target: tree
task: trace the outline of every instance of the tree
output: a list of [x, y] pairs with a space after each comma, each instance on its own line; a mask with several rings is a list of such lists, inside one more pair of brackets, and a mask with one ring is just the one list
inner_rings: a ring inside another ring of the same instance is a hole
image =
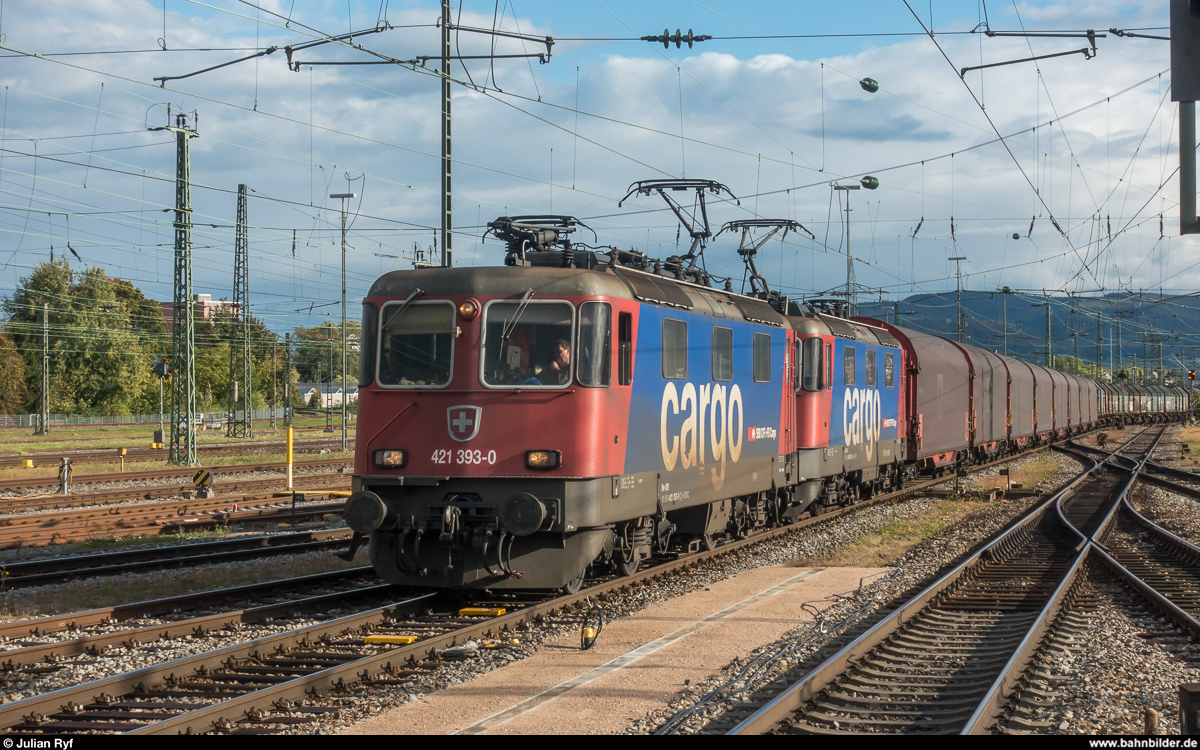
[[26, 381], [27, 366], [24, 360], [18, 352], [14, 343], [7, 337], [0, 335], [0, 414], [9, 414], [16, 413], [20, 405], [24, 402], [27, 388]]
[[[302, 382], [340, 382], [342, 352], [340, 323], [329, 322], [325, 325], [309, 328], [297, 327], [293, 337], [298, 341], [294, 363]], [[359, 368], [359, 343], [361, 339], [361, 323], [357, 321], [347, 321], [348, 349], [347, 386], [351, 387], [357, 383]]]
[[[66, 261], [39, 264], [27, 278], [22, 278], [13, 296], [5, 299], [2, 307], [9, 319], [5, 330], [25, 363], [26, 388], [20, 407], [31, 412], [42, 385], [27, 382], [40, 376], [44, 311], [48, 309], [51, 411], [88, 414], [125, 414], [151, 394], [156, 407], [157, 389], [149, 366], [165, 339], [157, 304], [145, 299], [129, 282], [110, 279], [102, 268], [88, 268], [76, 273]], [[159, 316], [157, 324], [150, 310]]]

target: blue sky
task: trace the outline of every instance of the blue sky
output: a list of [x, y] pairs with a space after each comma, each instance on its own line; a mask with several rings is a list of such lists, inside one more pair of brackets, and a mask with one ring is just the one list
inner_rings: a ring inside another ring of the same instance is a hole
[[[904, 2], [817, 3], [747, 2], [503, 2], [497, 28], [558, 39], [549, 62], [509, 58], [454, 67], [454, 87], [456, 264], [502, 263], [500, 243], [479, 241], [482, 225], [501, 214], [568, 213], [585, 219], [606, 243], [666, 256], [677, 252], [675, 220], [651, 200], [617, 203], [633, 180], [680, 175], [720, 180], [742, 201], [712, 207], [713, 223], [753, 217], [797, 219], [813, 232], [764, 246], [758, 262], [770, 282], [795, 294], [812, 296], [845, 284], [845, 226], [831, 182], [876, 173], [882, 187], [851, 195], [851, 245], [858, 281], [886, 297], [953, 289], [953, 256], [964, 256], [968, 288], [1062, 289], [1080, 293], [1127, 288], [1196, 289], [1200, 284], [1191, 238], [1178, 238], [1175, 107], [1170, 103], [1167, 42], [1108, 36], [1092, 60], [1079, 54], [958, 75], [957, 68], [1083, 48], [1083, 38], [989, 38], [975, 32], [986, 7], [980, 2], [913, 2], [912, 9], [937, 36], [864, 36], [922, 31]], [[371, 28], [384, 16], [395, 28], [354, 42], [399, 60], [438, 53], [438, 2], [314, 3], [167, 0], [165, 27], [162, 0], [9, 2], [1, 19], [3, 104], [0, 186], [0, 294], [8, 294], [32, 267], [71, 246], [84, 259], [164, 300], [170, 298], [174, 146], [163, 132], [167, 107], [199, 112], [200, 137], [191, 143], [197, 292], [230, 295], [237, 184], [250, 185], [252, 311], [278, 331], [336, 316], [340, 279], [335, 192], [357, 191], [349, 250], [350, 294], [360, 296], [380, 272], [410, 267], [414, 252], [430, 247], [438, 217], [438, 80], [428, 72], [395, 66], [286, 66], [283, 52], [158, 86], [153, 77], [188, 74], [273, 45], [298, 44], [324, 34]], [[987, 3], [990, 29], [1071, 30], [1166, 27], [1166, 3]], [[690, 50], [632, 41], [588, 41], [662, 33], [663, 27], [722, 37], [770, 34], [853, 36], [705, 41]], [[706, 251], [709, 268], [740, 283], [743, 269], [725, 237]], [[295, 54], [300, 62], [376, 60], [363, 50], [327, 45]], [[496, 3], [467, 2], [461, 24], [492, 28]], [[487, 54], [485, 35], [459, 33], [462, 54]], [[494, 46], [498, 55], [535, 51], [537, 44], [504, 38]], [[878, 94], [860, 89], [863, 76], [880, 81]]]

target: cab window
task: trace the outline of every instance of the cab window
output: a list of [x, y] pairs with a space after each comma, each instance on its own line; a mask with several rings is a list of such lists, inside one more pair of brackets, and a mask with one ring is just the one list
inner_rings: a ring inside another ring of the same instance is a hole
[[418, 302], [405, 306], [400, 303], [392, 303], [384, 306], [381, 313], [382, 322], [379, 339], [378, 383], [383, 386], [402, 387], [443, 387], [449, 384], [451, 374], [455, 325], [455, 306], [448, 302]]
[[378, 339], [378, 310], [375, 304], [370, 302], [363, 302], [362, 309], [361, 331], [362, 335], [360, 364], [359, 387], [364, 387], [372, 383], [375, 377], [376, 346]]
[[828, 390], [832, 390], [833, 376], [832, 378], [834, 358], [833, 357], [833, 346], [830, 342], [825, 344], [824, 371], [823, 389]]
[[825, 370], [822, 341], [819, 337], [813, 337], [804, 340], [803, 345], [802, 368], [802, 387], [805, 391], [816, 392], [823, 390], [824, 386], [824, 380], [823, 375]]
[[577, 359], [576, 376], [580, 385], [596, 387], [606, 387], [610, 384], [611, 370], [611, 324], [612, 314], [610, 305], [605, 302], [584, 302], [580, 307], [580, 315], [578, 341], [575, 351]]
[[510, 301], [488, 303], [485, 307], [482, 367], [482, 383], [490, 387], [536, 387], [559, 388], [569, 385], [575, 357], [572, 350], [574, 307], [566, 302], [532, 300], [525, 303]]

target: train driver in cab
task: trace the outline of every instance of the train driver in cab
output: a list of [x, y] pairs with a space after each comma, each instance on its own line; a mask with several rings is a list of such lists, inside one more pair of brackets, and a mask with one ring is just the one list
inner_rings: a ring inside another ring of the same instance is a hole
[[570, 374], [570, 363], [571, 351], [569, 342], [564, 339], [558, 339], [554, 345], [554, 357], [550, 364], [543, 371], [547, 379], [560, 384], [568, 382]]
[[524, 382], [528, 385], [560, 385], [568, 383], [570, 378], [570, 360], [571, 354], [570, 343], [564, 339], [558, 339], [553, 345], [551, 362], [536, 366], [534, 374]]

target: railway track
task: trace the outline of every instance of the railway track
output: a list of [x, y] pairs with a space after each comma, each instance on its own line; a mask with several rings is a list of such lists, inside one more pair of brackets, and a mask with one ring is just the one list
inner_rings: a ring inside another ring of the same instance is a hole
[[350, 530], [343, 528], [261, 536], [252, 536], [208, 542], [196, 542], [166, 547], [160, 547], [10, 563], [0, 566], [5, 586], [11, 589], [51, 584], [71, 580], [144, 571], [191, 567], [216, 563], [256, 559], [283, 554], [298, 554], [316, 551], [332, 551], [345, 549], [351, 534]]
[[[13, 514], [87, 507], [123, 503], [186, 497], [195, 493], [195, 486], [186, 484], [146, 486], [64, 495], [59, 494], [0, 498], [0, 518]], [[225, 497], [282, 488], [285, 483], [284, 477], [257, 479], [232, 478], [223, 481], [215, 488]], [[317, 474], [313, 475], [299, 475], [294, 478], [294, 488], [298, 491], [315, 490], [332, 483], [346, 484], [346, 478], [339, 474]]]
[[[286, 462], [267, 462], [263, 463], [229, 465], [212, 467], [177, 467], [164, 469], [79, 475], [72, 476], [71, 481], [72, 486], [76, 486], [161, 479], [180, 479], [188, 481], [198, 469], [207, 468], [213, 472], [215, 478], [232, 474], [265, 471], [284, 471], [287, 467]], [[32, 477], [4, 480], [0, 480], [0, 490], [29, 490], [59, 486], [59, 480], [55, 477]], [[327, 458], [292, 462], [295, 469], [347, 466], [352, 465], [352, 458]]]
[[1024, 520], [902, 606], [800, 680], [759, 694], [760, 702], [740, 709], [743, 719], [730, 732], [734, 734], [981, 733], [989, 730], [1041, 643], [1070, 606], [1083, 579], [1081, 572], [1095, 545], [1088, 540], [1103, 525], [1131, 484], [1142, 461], [1163, 433], [1148, 430], [1128, 443], [1124, 450], [1139, 455], [1129, 476], [1109, 466], [1118, 456], [1096, 464]]
[[[65, 457], [76, 463], [121, 462], [120, 447], [107, 449], [76, 450], [33, 451], [16, 455], [0, 456], [0, 468], [23, 466], [25, 461], [32, 460], [35, 467], [48, 466], [57, 467]], [[285, 444], [280, 441], [202, 445], [197, 447], [199, 453], [210, 457], [268, 452], [279, 453], [285, 451]], [[165, 461], [169, 451], [161, 449], [126, 448], [123, 458], [127, 461]], [[294, 449], [303, 451], [320, 450], [340, 450], [341, 441], [324, 438], [308, 438], [294, 441]]]
[[[298, 704], [308, 691], [325, 692], [350, 682], [388, 684], [419, 668], [418, 662], [449, 646], [484, 637], [505, 637], [535, 618], [554, 618], [590, 599], [602, 600], [606, 593], [639, 581], [670, 576], [679, 569], [715, 559], [815, 523], [826, 523], [856, 509], [844, 508], [744, 539], [725, 543], [712, 550], [654, 562], [655, 566], [628, 577], [591, 580], [579, 594], [556, 597], [538, 597], [507, 594], [467, 603], [504, 612], [480, 617], [461, 614], [456, 606], [431, 595], [400, 600], [371, 611], [137, 671], [0, 706], [0, 727], [10, 732], [124, 732], [166, 734], [212, 731], [238, 733], [262, 732], [304, 720], [307, 709]], [[871, 503], [892, 502], [946, 481], [942, 479], [914, 484], [897, 493], [872, 499]], [[415, 639], [409, 644], [367, 642], [370, 635], [392, 636], [392, 640]]]
[[[307, 521], [341, 513], [345, 502], [306, 502], [293, 505], [289, 500], [267, 493], [259, 496], [243, 496], [205, 501], [191, 501], [191, 506], [158, 508], [151, 504], [132, 506], [112, 506], [97, 513], [88, 513], [69, 520], [54, 519], [40, 523], [28, 520], [45, 514], [11, 517], [21, 519], [24, 523], [14, 526], [0, 526], [0, 549], [16, 549], [65, 543], [100, 538], [115, 538], [248, 524], [280, 524]], [[250, 509], [230, 509], [235, 501], [250, 505]], [[331, 492], [342, 493], [341, 489], [306, 493], [329, 496]], [[120, 511], [110, 514], [105, 510]]]
[[[0, 651], [0, 676], [19, 672], [45, 674], [64, 669], [63, 659], [84, 654], [99, 656], [107, 649], [118, 645], [133, 648], [149, 642], [196, 635], [291, 617], [301, 613], [320, 613], [331, 608], [356, 605], [363, 600], [396, 595], [396, 587], [378, 583], [372, 568], [367, 566], [338, 571], [264, 582], [75, 613], [66, 617], [54, 616], [0, 625], [0, 636], [6, 640]], [[114, 629], [115, 624], [129, 620], [142, 620], [157, 617], [161, 622]], [[234, 603], [243, 605], [235, 609], [228, 609]]]

